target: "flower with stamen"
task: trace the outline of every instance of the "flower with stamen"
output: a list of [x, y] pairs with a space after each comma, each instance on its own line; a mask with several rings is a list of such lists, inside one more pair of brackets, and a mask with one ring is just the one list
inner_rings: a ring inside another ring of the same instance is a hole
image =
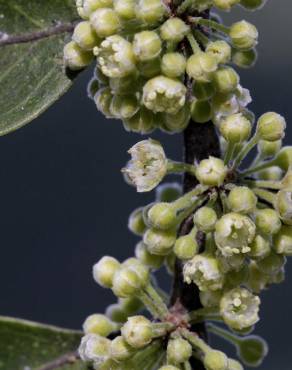
[[129, 151], [131, 155], [132, 159], [128, 163], [127, 167], [123, 170], [129, 177], [132, 182], [136, 187], [138, 192], [146, 192], [151, 190], [157, 186], [163, 179], [167, 172], [167, 166], [168, 162], [163, 149], [159, 142], [150, 139], [141, 141], [134, 145]]
[[218, 158], [210, 156], [208, 159], [205, 159], [200, 162], [196, 168], [196, 176], [198, 180], [202, 185], [213, 186], [218, 186], [222, 185], [224, 181], [227, 174], [227, 168], [222, 160]]
[[288, 189], [283, 189], [285, 190], [280, 190], [277, 194], [275, 202], [275, 208], [277, 211], [281, 219], [284, 223], [288, 225], [292, 225], [292, 190]]

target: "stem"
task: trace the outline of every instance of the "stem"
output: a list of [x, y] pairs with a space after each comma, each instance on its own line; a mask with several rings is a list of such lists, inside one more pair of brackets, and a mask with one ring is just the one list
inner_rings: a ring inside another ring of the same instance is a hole
[[140, 291], [138, 296], [148, 310], [155, 318], [164, 319], [164, 318], [166, 315], [163, 308], [162, 310], [159, 305], [156, 305], [156, 304], [146, 292], [142, 291]]
[[235, 147], [236, 145], [232, 142], [228, 142], [227, 148], [224, 158], [224, 164], [227, 165], [233, 158]]
[[256, 133], [245, 146], [238, 155], [234, 162], [233, 167], [234, 169], [240, 166], [240, 165], [242, 161], [246, 156], [253, 148], [258, 143], [259, 139], [258, 135]]
[[218, 326], [208, 323], [207, 325], [208, 331], [226, 340], [232, 344], [233, 344], [237, 345], [240, 341], [239, 337], [236, 335]]
[[244, 183], [253, 187], [265, 188], [274, 190], [278, 190], [282, 189], [283, 185], [282, 185], [281, 181], [257, 180], [253, 180], [247, 179], [249, 180], [243, 180]]
[[229, 27], [223, 25], [214, 21], [208, 19], [192, 17], [191, 20], [200, 25], [203, 26], [210, 28], [228, 35], [229, 33]]
[[204, 48], [206, 48], [209, 42], [209, 38], [204, 34], [200, 31], [199, 30], [195, 30], [194, 33], [195, 36], [198, 41], [202, 44]]
[[187, 36], [187, 38], [191, 46], [192, 50], [194, 54], [200, 51], [201, 51], [200, 47], [198, 43], [193, 35], [194, 34], [189, 33]]
[[244, 176], [252, 174], [260, 171], [270, 167], [274, 165], [275, 164], [274, 160], [269, 160], [271, 161], [267, 161], [259, 165], [254, 167], [250, 167], [250, 168], [242, 172], [241, 175]]
[[194, 2], [194, 0], [184, 0], [181, 5], [177, 8], [177, 14], [183, 14]]
[[270, 191], [265, 190], [261, 189], [254, 188], [253, 191], [258, 197], [265, 201], [269, 203], [274, 204], [275, 196], [275, 194], [270, 192]]
[[200, 350], [204, 353], [208, 352], [210, 349], [210, 347], [196, 334], [191, 333], [191, 332], [186, 329], [183, 329], [181, 332], [184, 338], [188, 340], [195, 348]]
[[193, 323], [200, 322], [204, 320], [210, 320], [221, 321], [218, 309], [211, 308], [200, 308], [200, 309], [192, 311], [187, 314], [185, 318], [188, 322]]
[[159, 306], [159, 310], [163, 316], [164, 317], [166, 317], [168, 314], [169, 313], [166, 305], [163, 300], [151, 284], [148, 284], [147, 288], [146, 286], [146, 292], [158, 308]]
[[196, 169], [194, 165], [181, 162], [177, 162], [169, 160], [167, 166], [167, 171], [169, 174], [174, 173], [182, 173], [187, 172], [195, 176], [195, 171]]

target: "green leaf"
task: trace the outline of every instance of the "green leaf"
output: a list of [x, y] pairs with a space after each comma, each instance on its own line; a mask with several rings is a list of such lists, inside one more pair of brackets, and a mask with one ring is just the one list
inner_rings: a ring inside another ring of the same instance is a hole
[[1, 93], [0, 106], [0, 135], [4, 135], [19, 128], [28, 123], [38, 116], [60, 97], [72, 85], [72, 79], [65, 72], [62, 59], [64, 44], [69, 41], [75, 22], [78, 18], [74, 0], [0, 0], [0, 89]]
[[[74, 352], [78, 347], [82, 334], [80, 331], [67, 330], [47, 325], [39, 324], [23, 320], [5, 317], [0, 317], [0, 370], [35, 370], [41, 368], [46, 364], [68, 353]], [[78, 360], [76, 363], [55, 367], [59, 370], [84, 370], [88, 368]]]

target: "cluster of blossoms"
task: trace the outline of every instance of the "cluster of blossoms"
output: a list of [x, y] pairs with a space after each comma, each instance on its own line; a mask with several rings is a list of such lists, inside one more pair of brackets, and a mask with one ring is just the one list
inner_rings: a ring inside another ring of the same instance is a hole
[[[147, 133], [158, 127], [168, 132], [179, 132], [186, 128], [191, 119], [198, 124], [212, 121], [220, 139], [221, 156], [208, 158], [188, 164], [168, 159], [161, 144], [151, 139], [140, 141], [129, 150], [131, 159], [123, 170], [126, 181], [135, 186], [138, 192], [147, 192], [156, 188], [156, 202], [134, 210], [129, 219], [129, 229], [140, 238], [135, 248], [135, 256], [121, 263], [111, 256], [103, 257], [93, 268], [93, 277], [99, 285], [112, 290], [119, 301], [109, 307], [104, 315], [94, 314], [88, 317], [84, 324], [84, 336], [79, 349], [80, 357], [96, 369], [191, 370], [194, 358], [201, 361], [206, 370], [243, 370], [242, 365], [236, 360], [228, 358], [223, 352], [211, 348], [192, 328], [200, 322], [207, 322], [207, 330], [233, 343], [242, 362], [248, 366], [258, 366], [267, 353], [267, 346], [261, 338], [250, 334], [259, 319], [260, 292], [270, 286], [283, 281], [286, 257], [292, 255], [292, 147], [282, 147], [286, 126], [285, 118], [271, 111], [257, 118], [246, 107], [251, 101], [249, 91], [241, 87], [238, 74], [229, 64], [247, 68], [254, 63], [256, 56], [255, 48], [258, 35], [256, 28], [246, 21], [236, 22], [230, 27], [224, 26], [216, 15], [209, 12], [212, 7], [227, 11], [237, 4], [251, 10], [262, 7], [264, 0], [187, 0], [183, 1], [141, 0], [77, 0], [78, 12], [84, 20], [76, 26], [72, 41], [64, 48], [65, 64], [72, 69], [82, 69], [96, 57], [97, 65], [94, 78], [89, 84], [89, 93], [101, 111], [108, 117], [122, 119], [126, 130]], [[178, 302], [169, 306], [169, 297], [158, 285], [152, 273], [165, 266], [171, 275], [177, 262], [181, 266], [184, 283], [198, 287], [202, 308], [189, 312]], [[160, 184], [167, 175], [186, 173], [193, 178], [194, 188], [184, 195], [178, 184]], [[241, 165], [251, 151], [257, 149], [257, 155], [247, 167]], [[143, 315], [146, 308], [152, 316], [152, 320]]]
[[258, 33], [255, 26], [245, 21], [236, 22], [229, 27], [223, 25], [217, 15], [211, 14], [211, 19], [205, 19], [211, 7], [227, 10], [237, 4], [249, 9], [255, 9], [263, 5], [264, 0], [187, 0], [183, 1], [141, 0], [76, 0], [79, 15], [85, 20], [76, 25], [71, 42], [66, 45], [64, 52], [66, 65], [71, 69], [82, 69], [96, 57], [97, 65], [93, 78], [88, 87], [89, 94], [95, 102], [98, 109], [109, 118], [121, 119], [126, 130], [146, 134], [157, 128], [170, 133], [179, 132], [185, 129], [191, 117], [195, 122], [205, 123], [212, 118], [214, 123], [219, 124], [221, 118], [227, 114], [241, 112], [250, 119], [254, 119], [246, 107], [250, 102], [249, 92], [241, 87], [238, 74], [230, 65], [249, 67], [254, 64], [256, 57], [255, 47], [257, 43]]

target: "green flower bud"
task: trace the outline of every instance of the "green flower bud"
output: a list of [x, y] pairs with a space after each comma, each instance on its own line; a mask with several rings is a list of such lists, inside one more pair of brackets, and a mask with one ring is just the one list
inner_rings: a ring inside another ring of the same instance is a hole
[[194, 97], [198, 100], [208, 100], [213, 96], [215, 91], [212, 83], [205, 83], [195, 82], [193, 86], [193, 93]]
[[272, 142], [277, 141], [283, 138], [285, 134], [286, 124], [285, 119], [280, 115], [276, 113], [272, 112], [270, 112], [263, 114], [259, 119], [257, 125], [257, 132], [261, 139]]
[[204, 360], [203, 362], [206, 369], [207, 370], [229, 370], [228, 365], [228, 358], [223, 352], [216, 350], [208, 350], [205, 355]]
[[244, 20], [243, 21], [237, 22], [233, 24], [230, 28], [229, 35], [235, 48], [239, 49], [240, 50], [248, 50], [253, 48], [256, 46], [258, 37], [258, 32], [255, 26], [248, 22]]
[[110, 8], [112, 5], [112, 0], [83, 0], [83, 7], [85, 15], [88, 17], [95, 11], [98, 9], [103, 8]]
[[143, 308], [143, 304], [140, 299], [139, 299], [136, 297], [129, 297], [127, 298], [119, 298], [119, 307], [129, 316], [134, 314], [141, 310]]
[[160, 130], [165, 130], [169, 133], [175, 133], [183, 131], [188, 125], [189, 124], [190, 116], [190, 106], [187, 102], [176, 114], [164, 113], [162, 118], [164, 122], [160, 123]]
[[233, 329], [237, 330], [241, 330], [249, 327], [253, 325], [259, 321], [258, 311], [259, 311], [260, 300], [259, 297], [254, 295], [244, 288], [236, 288], [224, 293], [224, 294], [220, 302], [220, 313], [224, 321], [227, 325]]
[[137, 349], [142, 348], [148, 345], [152, 340], [154, 335], [152, 325], [148, 319], [143, 316], [132, 316], [128, 320], [121, 329], [121, 333], [126, 342], [132, 347]]
[[160, 33], [163, 40], [177, 43], [183, 40], [186, 35], [189, 31], [190, 27], [182, 20], [179, 18], [175, 17], [169, 19], [165, 22], [163, 24], [160, 28]]
[[107, 256], [104, 256], [93, 267], [93, 277], [96, 282], [103, 287], [107, 288], [111, 288], [112, 286], [113, 280], [115, 273], [119, 270], [121, 265], [120, 264], [115, 258]]
[[233, 359], [230, 359], [229, 357], [228, 362], [228, 370], [244, 370], [243, 366], [237, 361]]
[[128, 313], [122, 308], [120, 304], [111, 304], [113, 305], [109, 305], [106, 310], [106, 316], [114, 322], [118, 323], [122, 323], [126, 322], [128, 315]]
[[259, 9], [265, 5], [266, 1], [267, 0], [240, 0], [240, 4], [244, 7], [249, 10], [255, 10]]
[[146, 83], [143, 88], [143, 102], [146, 107], [156, 113], [159, 112], [166, 112], [172, 114], [176, 113], [184, 106], [186, 98], [186, 87], [179, 81], [162, 76], [157, 76]]
[[133, 44], [133, 50], [135, 55], [139, 61], [148, 61], [158, 57], [161, 51], [162, 45], [160, 38], [155, 31], [142, 31], [142, 32], [136, 33], [134, 37]]
[[265, 208], [265, 209], [258, 210], [255, 214], [255, 224], [259, 231], [267, 235], [278, 233], [281, 227], [281, 222], [277, 213], [274, 209]]
[[245, 254], [251, 251], [250, 245], [253, 240], [255, 236], [256, 227], [250, 218], [246, 216], [236, 213], [229, 213], [222, 216], [220, 220], [216, 223], [215, 232], [215, 241], [217, 246], [220, 250], [223, 256], [231, 256], [234, 254]]
[[223, 287], [224, 277], [219, 269], [219, 265], [217, 260], [211, 256], [204, 254], [200, 254], [185, 263], [183, 270], [184, 281], [188, 284], [194, 282], [198, 286], [201, 291], [218, 290]]
[[174, 230], [160, 230], [154, 229], [150, 228], [152, 229], [148, 229], [144, 235], [143, 240], [144, 242], [147, 246], [149, 252], [153, 254], [158, 255], [164, 256], [168, 254], [169, 254], [173, 247], [176, 240], [176, 231]]
[[269, 240], [260, 235], [256, 235], [255, 239], [253, 241], [250, 245], [251, 251], [249, 252], [249, 256], [253, 258], [260, 259], [262, 259], [266, 257], [270, 254], [271, 250], [271, 248]]
[[110, 357], [114, 360], [119, 361], [123, 361], [128, 359], [133, 355], [134, 351], [132, 347], [128, 344], [122, 336], [117, 336], [116, 338], [112, 340], [110, 347]]
[[196, 168], [196, 176], [198, 180], [202, 185], [213, 186], [218, 186], [222, 185], [224, 181], [227, 174], [227, 168], [224, 164], [224, 163], [221, 159], [210, 156], [208, 159], [205, 159], [200, 162]]
[[288, 225], [292, 225], [292, 190], [284, 189], [285, 190], [281, 190], [277, 193], [274, 206], [280, 217], [283, 222], [284, 223]]
[[221, 67], [214, 73], [213, 78], [213, 82], [218, 92], [224, 94], [228, 94], [234, 91], [237, 87], [239, 83], [239, 76], [235, 70], [233, 68], [224, 66], [226, 67]]
[[93, 54], [80, 48], [78, 44], [74, 41], [70, 41], [72, 42], [67, 43], [64, 48], [64, 65], [72, 70], [77, 70], [82, 69], [89, 65], [93, 59]]
[[212, 108], [210, 102], [206, 100], [205, 101], [199, 100], [194, 100], [191, 105], [191, 115], [194, 122], [203, 123], [205, 123], [211, 120], [212, 114]]
[[148, 284], [149, 280], [149, 269], [138, 259], [134, 257], [126, 259], [121, 266], [124, 267], [131, 269], [130, 270], [135, 272], [141, 281], [143, 286], [145, 286]]
[[136, 14], [137, 18], [145, 23], [150, 25], [155, 24], [162, 20], [166, 13], [166, 8], [162, 0], [138, 0], [138, 3], [136, 7]]
[[261, 158], [267, 158], [275, 156], [278, 153], [282, 146], [282, 140], [272, 141], [260, 140], [258, 144], [258, 150], [261, 156]]
[[98, 36], [102, 38], [107, 37], [113, 35], [118, 32], [121, 26], [120, 20], [117, 13], [112, 9], [108, 8], [101, 8], [99, 9], [98, 9], [90, 15], [90, 22], [91, 24]]
[[241, 1], [239, 0], [213, 0], [214, 4], [214, 6], [221, 10], [226, 11], [230, 11], [232, 7], [239, 3]]
[[94, 76], [89, 82], [87, 86], [87, 94], [90, 99], [94, 99], [95, 94], [98, 92], [100, 85], [99, 87], [99, 82]]
[[118, 35], [114, 35], [106, 38], [101, 44], [99, 48], [95, 48], [94, 51], [97, 56], [97, 60], [104, 75], [113, 78], [121, 78], [129, 75], [134, 72], [136, 68], [135, 64], [136, 62], [131, 43], [122, 37]]
[[135, 13], [135, 9], [136, 1], [134, 0], [114, 0], [114, 9], [118, 15], [120, 17], [126, 20], [134, 19], [136, 14]]
[[257, 204], [257, 198], [253, 191], [247, 187], [243, 186], [235, 186], [230, 192], [228, 196], [228, 205], [230, 209], [234, 212], [236, 212], [246, 214], [252, 213], [255, 209]]
[[273, 246], [276, 253], [287, 256], [292, 256], [292, 227], [290, 226], [283, 225], [277, 234], [274, 236], [273, 241]]
[[257, 53], [255, 49], [245, 50], [240, 50], [234, 49], [234, 51], [232, 53], [232, 63], [241, 68], [250, 68], [254, 66], [257, 60]]
[[162, 72], [165, 76], [173, 78], [178, 77], [184, 74], [185, 73], [186, 65], [186, 60], [183, 54], [177, 52], [173, 52], [171, 53], [167, 53], [163, 55], [161, 62], [161, 70]]
[[186, 71], [188, 75], [196, 81], [203, 82], [211, 82], [214, 73], [217, 69], [218, 64], [217, 63], [216, 58], [212, 55], [208, 53], [201, 52], [197, 52], [197, 53], [192, 55], [187, 61]]
[[190, 343], [186, 340], [181, 338], [177, 338], [169, 340], [167, 347], [167, 358], [170, 363], [176, 364], [178, 365], [183, 363], [189, 360], [189, 359], [192, 355], [192, 347]]
[[253, 335], [245, 338], [241, 338], [237, 346], [237, 354], [239, 357], [247, 366], [256, 367], [260, 366], [263, 360], [266, 356], [268, 352], [268, 346], [266, 342], [262, 338], [258, 336]]
[[165, 230], [169, 229], [175, 226], [176, 224], [176, 210], [173, 206], [172, 204], [166, 203], [157, 203], [151, 207], [148, 212], [148, 218], [150, 223], [153, 227], [158, 229]]
[[113, 284], [112, 288], [114, 293], [117, 297], [124, 298], [130, 297], [136, 295], [140, 290], [144, 288], [148, 281], [143, 281], [134, 270], [128, 267], [124, 267], [119, 270], [115, 273], [113, 280]]
[[258, 179], [265, 180], [278, 181], [282, 179], [283, 175], [283, 173], [282, 169], [276, 166], [272, 166], [268, 168], [260, 171], [256, 174], [256, 176]]
[[130, 214], [128, 222], [128, 227], [130, 231], [137, 235], [142, 236], [146, 230], [147, 228], [143, 218], [143, 207], [140, 207], [136, 209]]
[[157, 76], [161, 74], [161, 61], [159, 57], [152, 60], [143, 62], [138, 62], [137, 67], [141, 76], [147, 78], [145, 79], [150, 79]]
[[194, 216], [194, 223], [200, 231], [206, 232], [207, 233], [212, 231], [215, 229], [215, 225], [217, 221], [217, 215], [215, 211], [211, 208], [207, 206], [206, 206], [199, 208], [196, 212]]
[[155, 116], [154, 116], [153, 112], [152, 112], [144, 107], [140, 107], [142, 108], [132, 117], [123, 121], [124, 126], [127, 131], [134, 132], [142, 134], [144, 134], [152, 132], [154, 128], [154, 120]]
[[178, 199], [182, 194], [182, 189], [181, 185], [175, 182], [171, 183], [166, 183], [159, 185], [156, 189], [156, 197], [157, 201], [164, 202], [172, 202]]
[[111, 113], [114, 117], [124, 119], [128, 119], [134, 116], [138, 111], [140, 107], [139, 103], [135, 95], [121, 96], [115, 95], [111, 101], [110, 110]]
[[252, 126], [250, 121], [244, 117], [242, 113], [238, 113], [231, 115], [227, 116], [221, 123], [219, 128], [222, 135], [228, 142], [235, 143], [241, 143], [245, 141], [249, 138], [251, 132]]
[[282, 188], [285, 189], [291, 189], [292, 185], [292, 171], [290, 167], [289, 169], [286, 173], [285, 175], [281, 180]]
[[162, 265], [164, 261], [164, 257], [152, 254], [147, 250], [147, 246], [141, 241], [136, 245], [135, 252], [136, 257], [145, 265], [152, 269], [159, 269]]
[[222, 292], [221, 290], [217, 290], [215, 291], [200, 291], [199, 295], [200, 297], [200, 301], [204, 307], [208, 308], [220, 306], [219, 305], [222, 296]]
[[86, 21], [83, 21], [78, 24], [75, 28], [72, 37], [73, 41], [75, 41], [82, 49], [87, 50], [91, 50], [100, 43], [100, 41], [91, 26], [90, 22]]
[[231, 58], [231, 48], [229, 44], [226, 41], [222, 40], [216, 40], [218, 41], [211, 42], [207, 45], [206, 52], [212, 55], [216, 60], [218, 64], [225, 64], [230, 62]]
[[110, 89], [108, 87], [104, 87], [104, 88], [99, 89], [97, 93], [96, 93], [94, 97], [94, 101], [98, 110], [108, 118], [112, 117], [110, 110], [110, 106], [113, 98], [113, 96]]
[[148, 140], [144, 140], [135, 144], [129, 151], [132, 158], [129, 162], [127, 166], [124, 170], [129, 176], [131, 180], [136, 187], [138, 192], [144, 192], [149, 191], [156, 187], [163, 179], [167, 172], [167, 159], [163, 149], [159, 142], [150, 139]]
[[81, 18], [85, 20], [89, 19], [88, 18], [88, 17], [85, 13], [84, 11], [83, 4], [82, 0], [80, 1], [76, 0], [76, 9], [79, 16]]
[[273, 275], [280, 271], [285, 264], [287, 259], [283, 256], [275, 253], [272, 253], [265, 258], [257, 262], [258, 269], [262, 272], [267, 275]]
[[198, 243], [197, 242], [194, 236], [190, 235], [186, 235], [178, 238], [175, 243], [174, 248], [174, 252], [177, 257], [178, 258], [182, 260], [187, 260], [192, 258], [198, 253], [199, 249]]
[[276, 156], [273, 162], [274, 165], [278, 166], [283, 170], [286, 172], [292, 164], [292, 146], [285, 146], [287, 147], [283, 147]]
[[98, 365], [106, 361], [109, 357], [110, 344], [110, 340], [95, 334], [86, 334], [82, 339], [78, 350], [81, 360], [87, 362], [93, 362]]
[[257, 294], [258, 294], [267, 287], [269, 279], [269, 276], [258, 269], [257, 263], [253, 262], [252, 261], [249, 265], [248, 273], [249, 272], [246, 286], [253, 292]]
[[105, 315], [99, 314], [93, 314], [89, 316], [88, 316], [83, 325], [83, 330], [85, 334], [95, 334], [99, 335], [103, 337], [106, 337], [112, 332], [116, 329], [116, 325], [107, 317]]

